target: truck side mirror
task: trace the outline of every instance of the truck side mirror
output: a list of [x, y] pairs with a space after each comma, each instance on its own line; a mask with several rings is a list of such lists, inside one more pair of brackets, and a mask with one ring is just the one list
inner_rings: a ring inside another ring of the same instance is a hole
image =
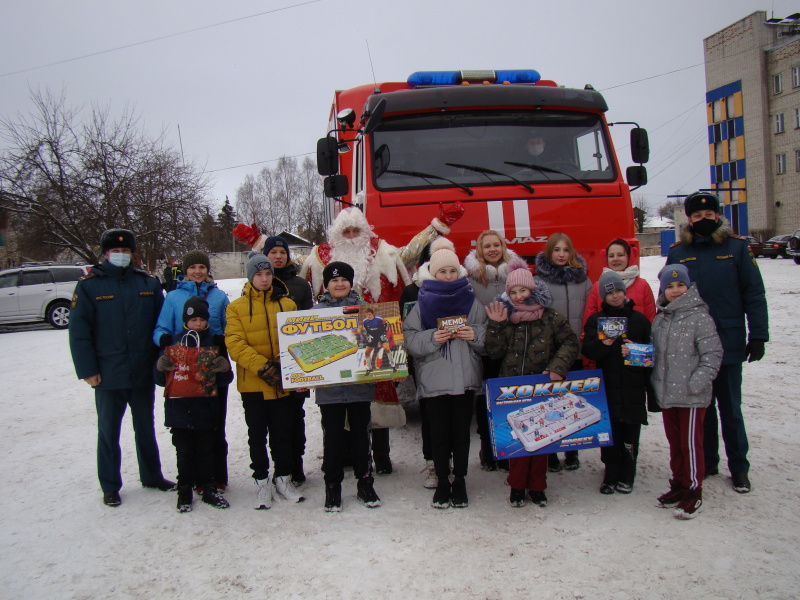
[[631, 154], [633, 162], [641, 164], [649, 161], [649, 143], [647, 131], [642, 128], [637, 127], [630, 130], [630, 140]]
[[347, 195], [349, 183], [347, 176], [342, 174], [343, 175], [333, 175], [325, 178], [323, 182], [324, 184], [324, 193], [327, 198], [340, 198]]
[[323, 176], [336, 175], [338, 172], [339, 163], [338, 152], [338, 144], [337, 139], [333, 136], [328, 136], [318, 140], [317, 147], [317, 163], [318, 173]]
[[640, 187], [647, 184], [647, 172], [646, 167], [640, 165], [636, 166], [631, 166], [626, 169], [626, 178], [629, 186]]

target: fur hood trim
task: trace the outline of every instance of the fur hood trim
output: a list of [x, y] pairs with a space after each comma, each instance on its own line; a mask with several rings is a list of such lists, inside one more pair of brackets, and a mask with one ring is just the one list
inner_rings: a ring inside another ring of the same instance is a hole
[[578, 254], [577, 258], [581, 265], [580, 268], [556, 266], [547, 259], [544, 252], [539, 252], [536, 257], [535, 262], [536, 274], [548, 283], [553, 284], [560, 284], [581, 283], [587, 279], [586, 260]]
[[[501, 263], [499, 267], [495, 267], [491, 265], [486, 264], [486, 277], [487, 283], [493, 283], [499, 279], [504, 281], [510, 271], [508, 265], [512, 260], [521, 258], [512, 250], [507, 249], [509, 256], [509, 261]], [[481, 266], [476, 254], [476, 250], [474, 248], [465, 258], [463, 264], [469, 276], [478, 281]]]

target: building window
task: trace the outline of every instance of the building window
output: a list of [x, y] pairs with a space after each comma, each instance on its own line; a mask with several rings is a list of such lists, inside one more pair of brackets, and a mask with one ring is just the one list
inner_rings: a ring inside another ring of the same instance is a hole
[[723, 153], [722, 149], [723, 143], [718, 141], [714, 145], [714, 164], [718, 165], [723, 162]]
[[727, 96], [726, 99], [727, 118], [732, 120], [735, 116], [735, 104], [733, 96]]
[[795, 88], [800, 87], [800, 66], [796, 66], [791, 69], [792, 87]]
[[714, 123], [718, 123], [724, 119], [724, 112], [723, 114], [724, 106], [724, 99], [718, 99], [713, 102], [712, 107], [712, 117]]
[[775, 125], [775, 133], [782, 133], [785, 131], [784, 122], [784, 115], [785, 114], [782, 113], [774, 115]]
[[776, 155], [776, 174], [786, 174], [786, 155], [787, 154], [784, 153]]
[[773, 94], [777, 94], [781, 93], [783, 89], [782, 80], [782, 74], [779, 73], [773, 76]]
[[728, 160], [733, 161], [737, 160], [737, 142], [735, 138], [730, 138], [728, 141], [728, 149], [729, 153]]
[[795, 124], [795, 128], [800, 128], [800, 108], [799, 108], [794, 109]]
[[730, 162], [730, 180], [733, 181], [738, 180], [738, 174], [737, 163], [735, 162]]
[[796, 150], [795, 153], [795, 163], [796, 163], [795, 167], [797, 172], [800, 172], [800, 150]]

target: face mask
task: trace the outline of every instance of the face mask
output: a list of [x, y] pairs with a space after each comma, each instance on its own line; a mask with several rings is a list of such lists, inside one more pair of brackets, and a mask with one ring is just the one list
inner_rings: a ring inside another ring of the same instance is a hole
[[125, 268], [129, 266], [131, 259], [131, 255], [126, 253], [115, 253], [113, 252], [109, 254], [109, 262], [113, 265], [121, 268]]
[[718, 224], [718, 220], [712, 219], [704, 218], [692, 224], [692, 230], [696, 233], [701, 236], [708, 236], [716, 230]]

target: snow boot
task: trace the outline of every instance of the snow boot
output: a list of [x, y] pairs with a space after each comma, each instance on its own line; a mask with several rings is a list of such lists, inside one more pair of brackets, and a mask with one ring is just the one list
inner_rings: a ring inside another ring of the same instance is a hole
[[381, 501], [374, 489], [374, 478], [370, 475], [368, 475], [359, 479], [357, 485], [357, 499], [363, 503], [368, 508], [375, 508], [381, 506]]
[[558, 457], [557, 453], [553, 453], [548, 455], [548, 472], [554, 473], [562, 471], [562, 466]]
[[732, 483], [734, 491], [741, 494], [749, 493], [751, 490], [751, 484], [749, 480], [748, 474], [744, 472], [737, 472], [731, 474]]
[[202, 499], [203, 502], [212, 506], [218, 509], [225, 509], [230, 506], [226, 499], [222, 495], [213, 483], [204, 484]]
[[254, 506], [255, 509], [260, 510], [265, 510], [271, 508], [272, 504], [272, 488], [268, 477], [261, 480], [254, 480], [257, 486], [257, 497]]
[[438, 482], [438, 478], [436, 475], [434, 464], [432, 460], [427, 460], [426, 465], [422, 471], [424, 478], [423, 487], [427, 489], [436, 489]]
[[511, 506], [516, 508], [525, 506], [526, 502], [525, 489], [517, 489], [511, 488], [510, 497], [510, 502]]
[[675, 480], [670, 480], [670, 490], [657, 498], [659, 508], [672, 508], [678, 505], [684, 498], [688, 491]]
[[181, 513], [192, 511], [192, 506], [193, 494], [191, 485], [178, 485], [177, 504], [177, 510]]
[[576, 470], [580, 467], [579, 455], [578, 451], [566, 451], [565, 454], [565, 459], [564, 468], [569, 471]]
[[701, 490], [688, 490], [683, 498], [675, 509], [674, 514], [675, 518], [683, 520], [690, 520], [695, 518], [702, 510], [702, 494]]
[[466, 508], [469, 504], [464, 476], [460, 477], [456, 476], [451, 487], [451, 503], [454, 508]]
[[537, 491], [529, 490], [529, 496], [532, 503], [541, 507], [547, 506], [548, 502], [547, 498], [544, 491]]
[[327, 512], [341, 512], [342, 508], [341, 491], [341, 483], [330, 483], [326, 485], [326, 495], [324, 509]]
[[273, 481], [274, 492], [281, 496], [288, 501], [294, 503], [299, 503], [305, 500], [305, 497], [300, 494], [294, 486], [289, 475], [275, 477]]
[[431, 504], [433, 508], [442, 509], [447, 509], [450, 505], [451, 489], [451, 485], [448, 478], [440, 478], [438, 481], [437, 487], [433, 497], [432, 504]]

